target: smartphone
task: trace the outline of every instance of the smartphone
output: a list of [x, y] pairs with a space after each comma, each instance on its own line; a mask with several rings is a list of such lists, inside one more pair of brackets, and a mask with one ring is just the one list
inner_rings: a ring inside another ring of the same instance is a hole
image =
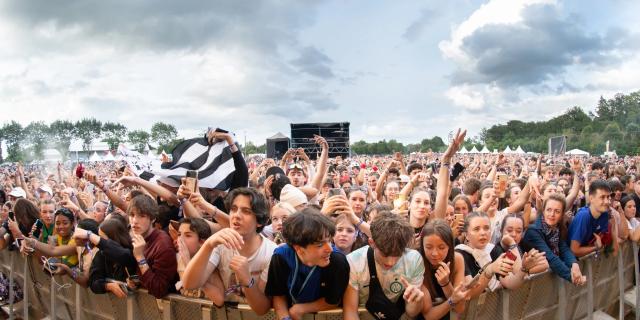
[[454, 165], [454, 167], [450, 175], [450, 181], [455, 181], [464, 170], [466, 168], [458, 162]]
[[185, 185], [190, 192], [194, 192], [196, 191], [196, 187], [198, 176], [198, 172], [194, 170], [189, 170], [186, 172], [185, 179]]
[[498, 190], [499, 198], [504, 198], [506, 195], [507, 179], [507, 175], [504, 173], [499, 173], [497, 177], [498, 181]]
[[513, 254], [510, 250], [506, 251], [505, 256], [505, 257], [513, 261], [515, 261], [517, 258], [515, 254]]
[[338, 195], [343, 195], [343, 191], [344, 192], [341, 188], [332, 188], [328, 190], [328, 197], [330, 197]]
[[8, 214], [8, 216], [10, 219], [15, 221], [15, 217], [14, 212], [10, 211]]
[[59, 260], [57, 258], [53, 258], [53, 257], [46, 260], [47, 262], [48, 263], [44, 264], [43, 269], [49, 273], [51, 275], [53, 275], [56, 271], [58, 267], [55, 265], [53, 264], [59, 263]]
[[458, 213], [460, 214], [454, 214], [454, 219], [458, 221], [463, 221], [464, 219], [464, 217], [462, 213]]
[[39, 238], [42, 230], [43, 224], [43, 222], [39, 219], [37, 219], [34, 224], [35, 224], [36, 227], [32, 234], [34, 238]]
[[479, 273], [475, 275], [469, 283], [465, 285], [467, 289], [471, 289], [472, 288], [477, 284], [480, 279], [480, 278], [482, 275], [483, 274]]

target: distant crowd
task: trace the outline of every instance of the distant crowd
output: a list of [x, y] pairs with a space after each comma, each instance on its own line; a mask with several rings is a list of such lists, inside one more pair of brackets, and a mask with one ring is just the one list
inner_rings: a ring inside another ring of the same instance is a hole
[[549, 270], [578, 287], [587, 281], [576, 259], [588, 255], [616, 255], [625, 240], [640, 241], [640, 179], [636, 179], [638, 157], [613, 158], [506, 154], [457, 154], [467, 131], [458, 131], [444, 153], [423, 153], [329, 158], [329, 147], [325, 139], [316, 135], [315, 142], [322, 151], [314, 161], [301, 149], [289, 149], [282, 159], [260, 158], [245, 159], [229, 133], [210, 131], [207, 136], [210, 142], [223, 141], [231, 153], [235, 169], [232, 183], [226, 190], [200, 188], [197, 177], [186, 175], [178, 188], [136, 173], [125, 161], [75, 163], [71, 166], [28, 166], [17, 163], [0, 166], [0, 249], [16, 250], [25, 255], [36, 255], [47, 273], [65, 275], [96, 293], [124, 298], [141, 287], [159, 299], [171, 292], [210, 300], [219, 307], [226, 302], [245, 303], [260, 316], [274, 309], [278, 319], [300, 319], [305, 314], [340, 307], [345, 319], [358, 319], [358, 308], [364, 307], [375, 319], [448, 319], [451, 313], [464, 313], [466, 302], [488, 290], [519, 288], [533, 275]]

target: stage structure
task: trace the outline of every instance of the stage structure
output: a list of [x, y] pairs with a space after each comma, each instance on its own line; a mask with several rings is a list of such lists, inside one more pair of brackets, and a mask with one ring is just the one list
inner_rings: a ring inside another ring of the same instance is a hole
[[283, 134], [279, 132], [271, 137], [267, 138], [266, 143], [266, 153], [268, 158], [281, 159], [289, 148], [290, 146], [290, 139]]
[[549, 138], [548, 143], [548, 152], [550, 156], [564, 155], [566, 151], [566, 146], [567, 136], [555, 136], [557, 137], [553, 137]]
[[329, 157], [341, 156], [344, 158], [350, 156], [349, 122], [341, 122], [337, 123], [307, 123], [291, 124], [291, 148], [303, 148], [307, 154], [311, 159], [315, 159], [320, 155], [321, 147], [314, 142], [314, 135], [319, 135], [323, 137], [327, 140], [329, 147]]

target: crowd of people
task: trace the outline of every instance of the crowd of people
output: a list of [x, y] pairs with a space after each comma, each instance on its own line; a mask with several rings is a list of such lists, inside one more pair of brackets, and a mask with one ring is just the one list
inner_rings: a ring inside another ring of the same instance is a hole
[[[282, 159], [244, 159], [237, 145], [228, 143], [236, 165], [234, 184], [227, 190], [199, 188], [185, 177], [178, 188], [136, 175], [125, 162], [82, 163], [54, 168], [13, 164], [0, 167], [1, 205], [0, 248], [37, 256], [48, 273], [67, 276], [98, 294], [111, 294], [123, 299], [141, 287], [159, 299], [170, 293], [209, 299], [219, 307], [228, 302], [248, 304], [258, 316], [274, 310], [278, 319], [299, 319], [305, 314], [341, 307], [345, 319], [358, 319], [358, 308], [363, 307], [376, 319], [448, 319], [451, 313], [463, 313], [466, 302], [488, 290], [519, 288], [530, 276], [549, 270], [578, 287], [587, 281], [576, 259], [588, 255], [616, 255], [625, 239], [640, 240], [640, 181], [637, 177], [636, 157], [611, 158], [557, 156], [545, 159], [543, 155], [457, 154], [467, 131], [458, 131], [444, 153], [423, 153], [329, 158], [329, 146], [323, 137], [314, 138], [322, 151], [314, 161], [301, 149], [290, 149]], [[208, 132], [209, 140], [232, 141], [228, 133]]]

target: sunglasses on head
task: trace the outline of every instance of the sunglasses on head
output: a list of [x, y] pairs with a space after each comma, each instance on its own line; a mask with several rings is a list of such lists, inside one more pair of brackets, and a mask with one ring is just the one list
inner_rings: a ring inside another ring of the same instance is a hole
[[296, 169], [303, 170], [303, 166], [301, 164], [297, 163], [293, 163], [289, 165], [288, 169], [291, 170]]

